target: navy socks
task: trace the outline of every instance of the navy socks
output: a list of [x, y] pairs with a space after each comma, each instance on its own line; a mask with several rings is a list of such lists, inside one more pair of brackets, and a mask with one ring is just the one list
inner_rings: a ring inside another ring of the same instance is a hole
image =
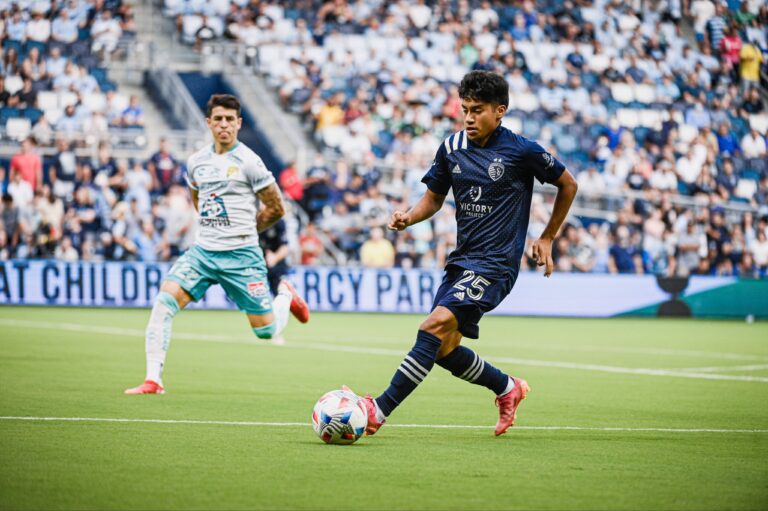
[[398, 368], [391, 381], [390, 385], [383, 394], [376, 398], [376, 403], [383, 414], [387, 417], [426, 377], [432, 368], [441, 345], [440, 339], [425, 331], [419, 330], [415, 344]]

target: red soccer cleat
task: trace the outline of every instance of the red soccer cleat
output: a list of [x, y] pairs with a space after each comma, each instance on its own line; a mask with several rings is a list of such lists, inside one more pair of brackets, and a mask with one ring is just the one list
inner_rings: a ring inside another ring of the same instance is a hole
[[506, 432], [509, 428], [513, 426], [516, 418], [516, 411], [522, 400], [526, 398], [526, 394], [531, 390], [529, 385], [525, 380], [517, 378], [512, 378], [515, 383], [514, 388], [504, 396], [496, 398], [496, 404], [499, 408], [499, 419], [495, 428], [495, 435], [498, 436]]
[[383, 425], [385, 421], [378, 422], [376, 415], [376, 410], [377, 408], [373, 398], [370, 394], [367, 394], [361, 399], [367, 409], [368, 421], [365, 432], [365, 436], [370, 436], [376, 433], [381, 426]]
[[[376, 405], [371, 395], [367, 393], [364, 397], [360, 396], [360, 400], [365, 407], [367, 414], [368, 421], [365, 432], [365, 436], [370, 436], [376, 433], [380, 427], [384, 424], [385, 421], [378, 422], [376, 415]], [[342, 390], [348, 391], [354, 393], [350, 388], [343, 384]]]
[[290, 311], [296, 319], [302, 323], [307, 323], [309, 320], [310, 312], [308, 305], [304, 299], [300, 296], [292, 285], [288, 280], [284, 279], [280, 282], [279, 287], [285, 287], [290, 293], [292, 297], [290, 305]]
[[164, 394], [165, 392], [164, 388], [159, 384], [151, 380], [146, 380], [143, 384], [137, 387], [126, 389], [123, 394], [129, 395], [150, 394]]

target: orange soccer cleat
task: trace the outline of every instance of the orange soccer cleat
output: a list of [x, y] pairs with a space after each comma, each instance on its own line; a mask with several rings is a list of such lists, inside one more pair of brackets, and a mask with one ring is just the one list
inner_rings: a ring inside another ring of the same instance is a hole
[[137, 387], [126, 389], [123, 394], [129, 395], [150, 394], [164, 394], [165, 392], [164, 388], [156, 382], [151, 380], [146, 380], [143, 384]]
[[[367, 415], [368, 422], [365, 431], [365, 435], [368, 436], [375, 434], [385, 421], [378, 421], [376, 414], [377, 407], [374, 400], [370, 394], [366, 394], [364, 397], [358, 396], [365, 408]], [[343, 385], [342, 390], [354, 393], [347, 385]]]
[[283, 287], [289, 291], [292, 297], [290, 305], [290, 311], [296, 319], [302, 323], [306, 323], [309, 321], [310, 313], [308, 305], [304, 299], [300, 296], [292, 285], [287, 279], [281, 280], [278, 288]]
[[512, 378], [515, 383], [514, 388], [509, 392], [503, 396], [496, 398], [496, 404], [499, 409], [499, 419], [495, 427], [495, 435], [498, 436], [506, 432], [509, 428], [513, 426], [516, 418], [516, 411], [521, 402], [526, 398], [526, 394], [531, 390], [529, 385], [525, 380], [517, 378]]

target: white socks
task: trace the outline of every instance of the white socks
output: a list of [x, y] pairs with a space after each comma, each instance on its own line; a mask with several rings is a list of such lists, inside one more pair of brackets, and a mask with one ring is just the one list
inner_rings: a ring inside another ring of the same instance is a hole
[[503, 393], [497, 397], [501, 397], [507, 394], [513, 390], [515, 386], [515, 382], [513, 378], [509, 377], [509, 381], [506, 388]]
[[287, 324], [290, 312], [290, 307], [292, 296], [290, 292], [286, 289], [279, 289], [277, 294], [273, 301], [273, 311], [275, 318], [275, 331], [273, 335], [275, 337], [279, 336]]
[[174, 297], [169, 293], [161, 291], [156, 298], [145, 333], [145, 343], [147, 367], [146, 379], [154, 381], [162, 386], [162, 373], [165, 360], [170, 341], [173, 316], [181, 310]]

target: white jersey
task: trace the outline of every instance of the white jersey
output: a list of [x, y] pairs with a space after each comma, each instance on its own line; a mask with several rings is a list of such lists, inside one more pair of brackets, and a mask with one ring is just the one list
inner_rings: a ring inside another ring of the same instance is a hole
[[275, 182], [273, 175], [268, 171], [260, 157], [239, 141], [234, 148], [223, 154], [216, 154], [212, 145], [198, 151], [188, 158], [186, 180], [191, 188], [198, 191], [199, 228], [197, 234], [196, 243], [204, 249], [214, 251], [223, 251], [258, 245], [258, 235], [256, 224], [259, 203], [256, 193]]

